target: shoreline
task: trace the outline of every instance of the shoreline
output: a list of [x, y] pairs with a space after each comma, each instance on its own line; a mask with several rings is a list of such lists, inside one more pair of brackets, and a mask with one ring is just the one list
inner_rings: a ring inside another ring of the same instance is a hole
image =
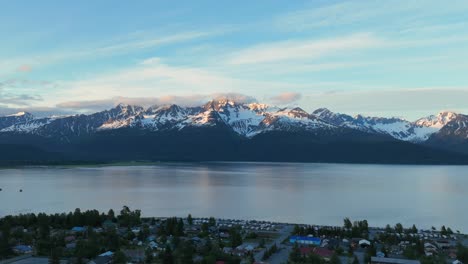
[[431, 166], [438, 167], [442, 166], [457, 167], [467, 167], [468, 164], [439, 164], [429, 163], [425, 164], [421, 163], [362, 163], [336, 162], [294, 162], [288, 161], [284, 162], [280, 161], [125, 161], [121, 162], [99, 162], [95, 163], [91, 162], [87, 163], [85, 162], [81, 163], [70, 163], [66, 162], [62, 163], [55, 163], [31, 164], [5, 165], [0, 163], [0, 170], [11, 169], [57, 168], [94, 168], [117, 167], [135, 167], [146, 166], [169, 165], [198, 164], [237, 164], [280, 165], [288, 164], [293, 165], [318, 165], [322, 164], [327, 165], [349, 165], [372, 166]]

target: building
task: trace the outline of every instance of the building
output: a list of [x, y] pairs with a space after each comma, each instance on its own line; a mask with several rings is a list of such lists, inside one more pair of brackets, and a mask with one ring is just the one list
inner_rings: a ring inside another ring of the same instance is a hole
[[314, 248], [313, 253], [321, 257], [327, 261], [331, 261], [330, 260], [334, 253], [333, 251], [326, 248]]
[[19, 245], [14, 247], [13, 248], [13, 252], [17, 254], [32, 254], [33, 252], [33, 248], [31, 246], [25, 245]]
[[311, 254], [314, 254], [328, 261], [330, 260], [334, 253], [333, 251], [326, 248], [316, 247], [303, 247], [299, 248], [301, 255], [305, 257]]
[[372, 257], [371, 258], [371, 264], [421, 264], [419, 260], [398, 259], [392, 258], [391, 258]]
[[76, 226], [72, 228], [71, 231], [75, 233], [82, 233], [86, 231], [86, 228], [84, 227]]
[[363, 239], [359, 241], [359, 246], [362, 248], [366, 248], [371, 246], [371, 242], [367, 240]]
[[112, 257], [108, 256], [99, 256], [89, 262], [87, 263], [90, 264], [108, 264], [112, 263]]
[[143, 262], [145, 258], [145, 251], [141, 249], [127, 249], [129, 250], [124, 250], [123, 252], [125, 255], [130, 261], [140, 263], [138, 262]]
[[321, 239], [316, 237], [302, 236], [291, 236], [290, 239], [290, 243], [295, 244], [295, 243], [303, 245], [307, 245], [320, 246], [321, 244]]

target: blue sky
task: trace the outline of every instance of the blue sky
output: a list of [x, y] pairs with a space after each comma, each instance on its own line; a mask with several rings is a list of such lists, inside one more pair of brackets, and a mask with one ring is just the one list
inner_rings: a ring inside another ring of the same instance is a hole
[[146, 105], [170, 103], [195, 104], [223, 94], [239, 98], [253, 97], [262, 102], [280, 105], [299, 105], [309, 111], [325, 106], [334, 111], [356, 114], [398, 116], [413, 119], [446, 110], [468, 113], [468, 36], [468, 1], [405, 1], [401, 0], [379, 1], [139, 1], [132, 3], [124, 1], [18, 1], [1, 1], [0, 23], [0, 114], [21, 110], [46, 113], [55, 112], [84, 112], [107, 108], [120, 102]]

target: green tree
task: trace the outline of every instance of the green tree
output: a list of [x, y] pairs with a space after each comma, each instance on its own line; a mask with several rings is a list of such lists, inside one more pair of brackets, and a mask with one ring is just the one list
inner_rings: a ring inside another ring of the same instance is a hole
[[403, 229], [404, 229], [402, 224], [401, 223], [397, 223], [395, 226], [395, 231], [398, 233], [403, 233]]
[[209, 219], [209, 223], [207, 223], [211, 226], [215, 226], [216, 224], [216, 219], [214, 217], [210, 217]]
[[0, 245], [0, 259], [5, 258], [9, 256], [13, 253], [11, 249], [10, 240], [11, 227], [10, 227], [9, 223], [3, 223], [2, 228], [1, 226]]
[[301, 253], [299, 248], [297, 244], [298, 243], [295, 243], [289, 257], [289, 261], [293, 263], [297, 263], [301, 261], [302, 259]]
[[468, 248], [463, 246], [462, 244], [458, 244], [457, 249], [457, 259], [463, 263], [468, 263]]
[[415, 234], [416, 232], [417, 234], [418, 230], [414, 224], [413, 225], [411, 229], [411, 232]]
[[145, 252], [145, 262], [148, 263], [153, 263], [154, 261], [153, 253], [151, 249], [149, 247]]
[[120, 251], [115, 252], [114, 257], [113, 255], [113, 259], [114, 263], [121, 264], [125, 264], [127, 262], [127, 258], [123, 252], [119, 250]]
[[111, 209], [108, 211], [107, 218], [108, 219], [112, 221], [115, 221], [116, 217], [115, 219], [115, 213], [113, 209]]
[[447, 234], [447, 230], [444, 224], [441, 228], [441, 233], [442, 235], [446, 235]]
[[171, 248], [168, 246], [167, 246], [165, 251], [162, 255], [161, 253], [162, 259], [162, 263], [165, 264], [172, 264], [174, 263], [174, 259], [173, 257]]
[[345, 218], [344, 221], [344, 228], [349, 229], [351, 229], [353, 225], [350, 219], [349, 218]]
[[60, 260], [62, 252], [61, 253], [61, 248], [57, 247], [53, 249], [52, 248], [49, 258], [49, 264], [60, 264]]
[[230, 233], [231, 247], [235, 248], [236, 247], [242, 244], [242, 237], [238, 229], [239, 228], [234, 227], [230, 229]]
[[392, 229], [389, 224], [387, 224], [385, 230], [386, 233], [392, 233]]
[[341, 262], [337, 254], [333, 254], [330, 260], [330, 264], [340, 264]]
[[191, 214], [189, 214], [187, 218], [187, 221], [189, 225], [193, 225], [193, 219]]
[[450, 227], [447, 228], [447, 233], [448, 235], [452, 235], [454, 233]]

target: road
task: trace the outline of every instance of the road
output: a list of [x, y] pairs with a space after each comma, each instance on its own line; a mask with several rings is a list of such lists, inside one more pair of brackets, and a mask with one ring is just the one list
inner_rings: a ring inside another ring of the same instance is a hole
[[[254, 255], [255, 260], [260, 262], [267, 248], [268, 249], [276, 243], [277, 247], [282, 247], [281, 243], [290, 236], [292, 231], [293, 231], [294, 227], [293, 225], [286, 225], [280, 232], [279, 230], [280, 235], [275, 239], [266, 245], [266, 248], [260, 251]], [[274, 256], [270, 259], [274, 259], [275, 263], [269, 260], [268, 263], [276, 264], [277, 263], [279, 264], [287, 261], [289, 255], [290, 254], [286, 252], [290, 252], [286, 246], [285, 249], [283, 249], [275, 255], [280, 255], [278, 256]], [[283, 261], [281, 261], [284, 257], [284, 253], [286, 253], [286, 259]], [[276, 262], [276, 261], [280, 261], [280, 262]]]

